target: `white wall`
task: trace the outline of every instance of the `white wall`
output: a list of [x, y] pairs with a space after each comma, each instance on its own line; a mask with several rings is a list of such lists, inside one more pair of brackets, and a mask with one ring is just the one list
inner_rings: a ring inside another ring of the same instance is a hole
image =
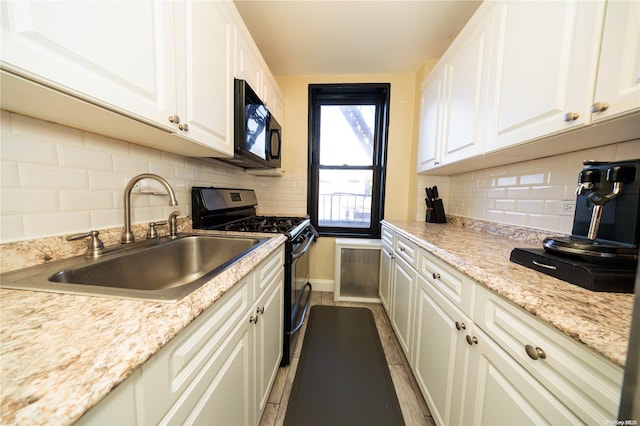
[[255, 188], [257, 192], [261, 214], [303, 214], [306, 210], [306, 181], [304, 176], [258, 177], [245, 173], [242, 169], [217, 162], [180, 156], [3, 111], [0, 126], [0, 239], [2, 243], [56, 235], [64, 235], [94, 229], [103, 229], [123, 226], [123, 191], [128, 181], [137, 174], [148, 172], [159, 174], [169, 180], [176, 192], [179, 204], [176, 208], [170, 207], [166, 196], [136, 195], [132, 196], [132, 223], [138, 223], [166, 219], [171, 211], [178, 209], [182, 215], [191, 215], [191, 201], [190, 188], [195, 185]]
[[575, 204], [575, 190], [579, 173], [584, 160], [597, 160], [606, 161], [636, 159], [640, 158], [640, 140], [604, 146], [551, 157], [460, 174], [449, 177], [428, 176], [420, 175], [418, 179], [418, 208], [416, 214], [416, 220], [425, 220], [424, 187], [437, 185], [447, 213], [455, 215], [555, 232], [570, 234], [573, 221], [572, 213], [562, 215], [562, 204], [565, 199]]

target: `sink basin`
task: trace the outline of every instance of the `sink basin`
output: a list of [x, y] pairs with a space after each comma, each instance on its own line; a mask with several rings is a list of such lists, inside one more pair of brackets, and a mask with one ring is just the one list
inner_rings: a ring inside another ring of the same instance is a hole
[[190, 293], [247, 255], [266, 241], [267, 238], [230, 237], [202, 234], [180, 234], [176, 239], [162, 238], [156, 242], [152, 241], [135, 243], [133, 248], [122, 246], [122, 250], [94, 260], [79, 257], [9, 272], [0, 276], [0, 287], [79, 294], [85, 294], [164, 301], [176, 301]]

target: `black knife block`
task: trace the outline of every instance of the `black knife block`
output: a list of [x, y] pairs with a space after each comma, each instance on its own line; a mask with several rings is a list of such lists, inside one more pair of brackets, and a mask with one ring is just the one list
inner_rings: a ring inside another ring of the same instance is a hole
[[[446, 216], [444, 210], [443, 204], [441, 199], [436, 199], [431, 201], [433, 208], [427, 206], [426, 215], [426, 222], [433, 223], [446, 223]], [[429, 202], [426, 203], [429, 204]]]

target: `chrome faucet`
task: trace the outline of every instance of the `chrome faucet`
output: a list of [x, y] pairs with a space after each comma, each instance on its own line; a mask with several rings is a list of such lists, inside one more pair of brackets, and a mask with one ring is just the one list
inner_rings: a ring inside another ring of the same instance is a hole
[[143, 179], [153, 179], [163, 185], [170, 197], [169, 205], [174, 206], [178, 205], [174, 190], [173, 189], [167, 180], [155, 174], [147, 173], [134, 176], [124, 189], [124, 224], [125, 228], [121, 240], [122, 245], [132, 243], [135, 241], [134, 235], [131, 230], [131, 212], [130, 201], [132, 190], [136, 183]]

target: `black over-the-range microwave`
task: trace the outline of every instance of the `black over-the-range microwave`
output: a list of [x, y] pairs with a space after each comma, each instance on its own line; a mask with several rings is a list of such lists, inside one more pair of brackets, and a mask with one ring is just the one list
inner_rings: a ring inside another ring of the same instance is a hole
[[269, 111], [267, 107], [245, 80], [235, 79], [234, 84], [234, 158], [217, 158], [219, 160], [245, 168], [278, 168], [281, 164], [281, 127]]

